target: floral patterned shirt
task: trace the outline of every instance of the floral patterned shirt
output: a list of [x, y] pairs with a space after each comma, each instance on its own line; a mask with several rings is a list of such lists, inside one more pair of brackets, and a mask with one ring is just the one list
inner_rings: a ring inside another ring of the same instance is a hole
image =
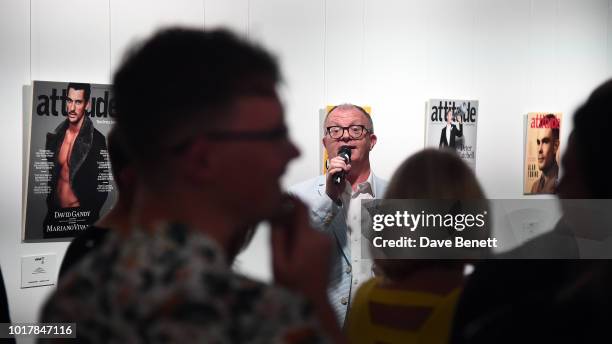
[[60, 281], [58, 288], [43, 309], [42, 322], [76, 322], [79, 342], [104, 343], [192, 343], [196, 342], [217, 343], [312, 343], [327, 342], [309, 304], [302, 298], [282, 288], [263, 284], [237, 274], [230, 269], [221, 250], [217, 244], [198, 231], [174, 224], [161, 226], [152, 232], [136, 230], [127, 238], [111, 232], [103, 245], [84, 259]]

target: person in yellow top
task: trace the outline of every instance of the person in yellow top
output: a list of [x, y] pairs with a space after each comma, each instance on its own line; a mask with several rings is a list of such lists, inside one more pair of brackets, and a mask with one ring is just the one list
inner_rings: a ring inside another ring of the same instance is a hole
[[[377, 277], [371, 279], [359, 288], [348, 316], [347, 332], [349, 343], [448, 343], [455, 309], [463, 286], [466, 260], [376, 259]], [[405, 160], [392, 177], [384, 199], [443, 199], [450, 200], [485, 199], [484, 194], [472, 170], [453, 152], [426, 149]]]

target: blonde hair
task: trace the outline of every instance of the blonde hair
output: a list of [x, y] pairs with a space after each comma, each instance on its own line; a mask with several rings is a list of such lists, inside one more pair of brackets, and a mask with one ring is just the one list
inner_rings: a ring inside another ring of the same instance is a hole
[[[485, 195], [472, 170], [453, 151], [434, 149], [425, 149], [407, 158], [394, 173], [388, 185], [384, 198], [389, 199], [443, 199], [452, 200], [485, 199]], [[387, 277], [393, 280], [398, 280], [421, 268], [450, 268], [457, 269], [462, 268], [467, 261], [459, 260], [418, 260], [396, 259], [377, 259], [376, 264], [384, 273]]]
[[484, 199], [485, 195], [472, 170], [452, 151], [433, 149], [425, 149], [407, 158], [396, 170], [389, 183], [384, 198], [389, 199]]

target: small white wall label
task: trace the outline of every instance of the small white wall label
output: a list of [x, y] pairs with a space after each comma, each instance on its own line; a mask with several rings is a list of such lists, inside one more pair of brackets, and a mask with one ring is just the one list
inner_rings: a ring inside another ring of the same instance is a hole
[[26, 288], [43, 286], [56, 284], [56, 254], [49, 254], [45, 255], [25, 256], [21, 257], [21, 288]]

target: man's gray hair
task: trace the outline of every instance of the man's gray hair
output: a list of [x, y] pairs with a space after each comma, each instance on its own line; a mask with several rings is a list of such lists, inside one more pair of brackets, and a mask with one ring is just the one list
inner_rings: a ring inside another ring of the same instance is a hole
[[[328, 118], [331, 113], [337, 109], [344, 110], [356, 110], [364, 115], [368, 123], [368, 127], [367, 128], [369, 133], [374, 133], [374, 128], [372, 119], [370, 115], [365, 109], [360, 106], [349, 103], [342, 103], [344, 104], [337, 105], [331, 108], [327, 113], [324, 122], [324, 126], [326, 122], [327, 123]], [[327, 129], [323, 127], [324, 131]]]

